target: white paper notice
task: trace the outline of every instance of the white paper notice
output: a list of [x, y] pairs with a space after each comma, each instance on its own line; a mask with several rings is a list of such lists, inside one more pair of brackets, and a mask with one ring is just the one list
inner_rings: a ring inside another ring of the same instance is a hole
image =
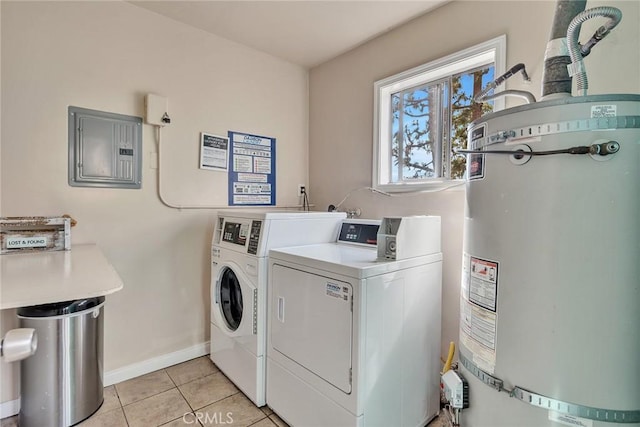
[[496, 311], [498, 271], [498, 263], [473, 257], [470, 257], [471, 270], [470, 275], [469, 300], [477, 304], [494, 312]]
[[200, 169], [226, 171], [228, 166], [228, 156], [229, 142], [228, 138], [218, 136], [205, 133], [201, 133], [200, 154]]

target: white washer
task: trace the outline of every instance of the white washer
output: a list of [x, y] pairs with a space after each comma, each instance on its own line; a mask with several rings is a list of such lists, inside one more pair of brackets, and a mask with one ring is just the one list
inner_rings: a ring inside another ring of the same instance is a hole
[[291, 426], [401, 426], [422, 427], [439, 411], [439, 389], [441, 314], [441, 284], [440, 217], [433, 217], [437, 224], [437, 234], [417, 236], [437, 248], [435, 253], [396, 261], [377, 261], [376, 236], [379, 222], [344, 220], [337, 242], [332, 243], [270, 250], [269, 258], [267, 378], [267, 404]]
[[267, 257], [269, 249], [278, 246], [301, 245], [335, 240], [341, 221], [346, 215], [342, 213], [310, 212], [265, 212], [230, 210], [218, 211], [212, 242], [211, 313], [211, 344], [210, 358], [231, 381], [258, 406], [265, 405], [265, 374]]

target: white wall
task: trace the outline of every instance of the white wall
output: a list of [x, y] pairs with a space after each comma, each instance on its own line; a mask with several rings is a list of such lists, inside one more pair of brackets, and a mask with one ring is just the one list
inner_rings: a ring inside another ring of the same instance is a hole
[[[527, 90], [540, 97], [544, 51], [553, 20], [555, 1], [496, 1], [456, 1], [418, 18], [310, 71], [310, 193], [315, 204], [324, 210], [330, 203], [337, 204], [350, 190], [372, 185], [373, 83], [378, 80], [482, 42], [502, 34], [507, 34], [507, 67], [523, 61], [533, 81], [525, 85], [519, 75], [508, 81], [508, 88]], [[449, 341], [458, 341], [459, 294], [464, 206], [464, 190], [459, 188], [434, 194], [414, 194], [394, 199], [364, 191], [355, 191], [343, 205], [348, 208], [361, 207], [363, 217], [376, 218], [386, 215], [433, 214], [443, 216], [443, 316], [442, 353], [447, 351]], [[638, 2], [614, 1], [587, 3], [588, 8], [605, 4], [619, 7], [625, 13], [622, 22], [592, 53], [586, 61], [590, 84], [590, 94], [605, 93], [640, 93], [640, 10]], [[595, 23], [584, 24], [584, 34], [592, 35]]]
[[[308, 75], [305, 69], [123, 2], [1, 2], [2, 69], [1, 196], [2, 216], [71, 214], [79, 223], [72, 231], [72, 243], [96, 242], [124, 280], [124, 290], [108, 297], [105, 312], [105, 372], [204, 343], [209, 339], [209, 250], [214, 210], [175, 210], [163, 206], [157, 196], [156, 169], [152, 169], [151, 153], [156, 151], [153, 127], [143, 125], [143, 189], [137, 190], [74, 188], [67, 185], [67, 106], [74, 106], [143, 117], [144, 93], [155, 93], [168, 97], [172, 123], [162, 134], [163, 160], [161, 169], [165, 198], [175, 204], [227, 205], [226, 175], [198, 169], [200, 131], [224, 135], [229, 129], [277, 138], [277, 205], [297, 205], [296, 184], [307, 182], [308, 118]], [[1, 403], [18, 397], [16, 380], [3, 375]]]

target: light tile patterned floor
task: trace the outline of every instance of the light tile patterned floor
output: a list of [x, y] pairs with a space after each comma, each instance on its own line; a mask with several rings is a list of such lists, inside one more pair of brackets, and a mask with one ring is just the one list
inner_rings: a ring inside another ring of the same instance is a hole
[[[104, 403], [94, 415], [78, 425], [82, 427], [162, 427], [229, 425], [229, 427], [289, 427], [269, 407], [258, 408], [228, 380], [208, 358], [204, 356], [104, 388]], [[18, 416], [1, 420], [0, 427], [18, 427]], [[441, 427], [440, 421], [436, 419], [430, 423], [428, 427]]]
[[[227, 424], [231, 427], [277, 427], [288, 426], [267, 407], [258, 408], [235, 387], [217, 368], [209, 358], [205, 356], [104, 388], [104, 404], [93, 416], [78, 425], [82, 427], [169, 427], [186, 426], [195, 427]], [[18, 416], [1, 420], [0, 427], [18, 427]]]

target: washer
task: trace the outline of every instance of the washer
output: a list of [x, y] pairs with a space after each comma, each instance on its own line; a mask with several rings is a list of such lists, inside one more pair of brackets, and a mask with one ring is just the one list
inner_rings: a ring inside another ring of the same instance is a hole
[[429, 243], [435, 253], [399, 260], [377, 260], [377, 235], [380, 221], [344, 220], [337, 242], [299, 247], [272, 249], [269, 257], [267, 377], [267, 404], [291, 426], [423, 426], [438, 413], [441, 327], [441, 284], [440, 217], [428, 217], [436, 222], [432, 235], [416, 235], [413, 239]]
[[267, 257], [269, 249], [278, 246], [301, 245], [335, 240], [341, 221], [346, 215], [342, 213], [308, 212], [265, 212], [230, 210], [218, 211], [212, 240], [211, 311], [211, 343], [210, 358], [229, 379], [259, 407], [265, 404], [265, 374]]

